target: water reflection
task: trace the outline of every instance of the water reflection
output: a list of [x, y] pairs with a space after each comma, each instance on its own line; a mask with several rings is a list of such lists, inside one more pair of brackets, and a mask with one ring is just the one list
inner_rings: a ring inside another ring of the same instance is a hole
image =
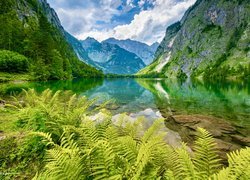
[[135, 112], [142, 111], [148, 108], [155, 109], [159, 109], [162, 113], [167, 115], [172, 114], [199, 114], [213, 116], [228, 120], [240, 126], [250, 129], [250, 82], [228, 83], [230, 82], [220, 83], [188, 82], [181, 83], [164, 79], [125, 79], [77, 79], [69, 81], [60, 81], [40, 82], [11, 84], [0, 84], [0, 94], [11, 94], [12, 91], [17, 92], [22, 89], [33, 88], [39, 91], [49, 88], [55, 91], [58, 90], [71, 90], [75, 93], [82, 95], [85, 95], [90, 98], [98, 98], [99, 101], [114, 100], [116, 105], [115, 112]]
[[137, 112], [145, 109], [148, 108], [156, 109], [157, 108], [154, 102], [154, 97], [152, 93], [144, 88], [144, 87], [139, 85], [134, 79], [126, 79], [122, 78], [120, 79], [105, 79], [102, 85], [98, 87], [82, 93], [82, 95], [85, 95], [90, 98], [95, 98], [99, 99], [99, 101], [103, 102], [109, 100], [113, 100], [116, 105], [120, 107], [116, 109], [116, 113], [125, 112]]
[[250, 97], [249, 88], [248, 84], [232, 84], [203, 84], [199, 82], [190, 82], [180, 83], [167, 80], [161, 80], [157, 81], [151, 80], [136, 80], [139, 84], [149, 90], [154, 94], [155, 98], [155, 102], [162, 113], [186, 114], [198, 114], [209, 115], [229, 120], [235, 123], [240, 126], [244, 127], [245, 126], [250, 127]]

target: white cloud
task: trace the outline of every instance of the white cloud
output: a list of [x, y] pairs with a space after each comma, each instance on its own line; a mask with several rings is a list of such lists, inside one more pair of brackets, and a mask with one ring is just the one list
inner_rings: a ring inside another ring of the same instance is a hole
[[[154, 8], [146, 11], [142, 11], [137, 15], [134, 16], [134, 20], [130, 24], [120, 25], [110, 30], [106, 29], [99, 31], [95, 30], [88, 32], [84, 32], [75, 36], [80, 39], [84, 39], [89, 36], [93, 37], [100, 41], [104, 40], [110, 37], [114, 37], [118, 39], [126, 39], [128, 38], [144, 42], [150, 44], [157, 41], [160, 42], [165, 35], [166, 27], [171, 24], [181, 19], [186, 10], [193, 4], [194, 4], [196, 0], [185, 0], [177, 3], [175, 0], [156, 0]], [[141, 4], [145, 1], [141, 0]]]
[[[167, 26], [181, 19], [184, 13], [196, 0], [141, 0], [137, 3], [139, 7], [143, 7], [145, 3], [152, 3], [154, 7], [147, 10], [142, 10], [139, 14], [135, 15], [133, 20], [128, 24], [113, 26], [111, 22], [113, 16], [125, 12], [118, 11], [117, 8], [122, 4], [122, 0], [101, 0], [97, 1], [93, 0], [71, 0], [69, 3], [69, 0], [48, 0], [56, 10], [66, 30], [68, 31], [79, 39], [84, 39], [89, 36], [101, 41], [111, 37], [119, 39], [127, 39], [129, 38], [150, 44], [157, 41], [160, 42], [164, 36]], [[128, 12], [133, 6], [132, 0], [126, 0], [127, 6], [122, 10]]]
[[120, 0], [101, 0], [97, 1], [89, 0], [81, 0], [83, 1], [75, 0], [70, 0], [74, 2], [69, 2], [69, 0], [48, 0], [49, 3], [50, 1], [51, 6], [54, 7], [65, 29], [74, 35], [76, 35], [80, 32], [84, 33], [89, 32], [94, 30], [92, 29], [100, 29], [101, 25], [98, 22], [109, 24], [111, 20], [114, 15], [119, 15], [120, 11], [116, 9], [121, 5], [122, 1]]

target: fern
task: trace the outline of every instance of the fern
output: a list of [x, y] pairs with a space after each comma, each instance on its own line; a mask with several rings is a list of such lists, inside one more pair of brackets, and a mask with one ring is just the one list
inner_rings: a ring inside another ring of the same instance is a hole
[[85, 97], [79, 97], [74, 94], [73, 95], [69, 92], [64, 92], [58, 91], [54, 93], [48, 89], [44, 91], [40, 94], [36, 93], [34, 89], [30, 89], [28, 90], [23, 90], [19, 98], [13, 97], [13, 104], [8, 107], [17, 109], [19, 112], [18, 114], [19, 120], [24, 127], [30, 130], [49, 132], [52, 134], [52, 137], [58, 140], [63, 132], [63, 126], [67, 125], [71, 125], [77, 127], [82, 123], [86, 116], [89, 112], [89, 108], [94, 104], [94, 100], [89, 100]]
[[201, 128], [198, 128], [197, 131], [197, 140], [195, 141], [194, 150], [195, 151], [193, 161], [194, 161], [195, 169], [199, 174], [200, 177], [204, 179], [206, 179], [216, 172], [217, 172], [220, 167], [221, 166], [219, 162], [220, 162], [219, 156], [218, 156], [216, 148], [216, 144], [213, 139], [210, 133], [209, 133], [205, 130]]
[[171, 159], [173, 164], [171, 168], [176, 179], [184, 179], [188, 178], [193, 179], [197, 179], [197, 174], [195, 170], [195, 167], [189, 154], [187, 151], [187, 146], [183, 143], [181, 148], [179, 148], [174, 151], [173, 152]]
[[[95, 179], [175, 179], [243, 179], [249, 179], [249, 148], [233, 153], [229, 155], [229, 167], [218, 172], [220, 164], [216, 154], [215, 144], [210, 134], [203, 129], [197, 129], [197, 139], [194, 148], [194, 154], [191, 156], [185, 143], [182, 148], [174, 149], [170, 148], [163, 140], [163, 134], [159, 133], [161, 120], [155, 122], [152, 127], [147, 130], [142, 137], [137, 136], [135, 139], [133, 134], [118, 133], [122, 126], [116, 126], [108, 120], [101, 123], [87, 122], [79, 127], [69, 126], [65, 126], [59, 145], [55, 142], [51, 143], [52, 147], [47, 153], [47, 164], [43, 172], [38, 175], [39, 178], [44, 177], [55, 179], [84, 179], [88, 178]], [[49, 142], [53, 140], [50, 135], [41, 133]], [[206, 157], [212, 161], [207, 161], [204, 157]], [[130, 122], [128, 126], [133, 126]], [[125, 123], [124, 128], [128, 127]], [[218, 173], [215, 176], [213, 173]]]
[[243, 180], [250, 179], [250, 149], [248, 146], [247, 148], [239, 150], [236, 151], [229, 154], [228, 157], [229, 166], [226, 168], [222, 170], [216, 175], [214, 175], [214, 179], [223, 179], [238, 180]]
[[228, 179], [250, 179], [250, 148], [246, 148], [239, 151], [233, 152], [228, 155], [229, 166], [220, 170], [220, 160], [217, 154], [216, 145], [210, 133], [203, 129], [197, 128], [197, 138], [194, 144], [193, 153], [189, 151], [189, 149], [184, 142], [181, 148], [174, 149], [165, 143], [164, 139], [166, 132], [161, 131], [164, 124], [162, 119], [156, 120], [152, 126], [145, 130], [144, 122], [144, 118], [139, 118], [134, 121], [126, 115], [121, 115], [118, 121], [112, 123], [112, 116], [108, 111], [98, 109], [102, 116], [93, 121], [89, 116], [97, 110], [89, 111], [95, 100], [88, 100], [84, 97], [79, 97], [69, 92], [64, 92], [58, 91], [54, 93], [50, 90], [46, 90], [40, 94], [36, 93], [33, 89], [26, 91], [24, 89], [21, 96], [17, 98], [13, 97], [14, 102], [6, 107], [18, 112], [19, 120], [24, 124], [24, 128], [31, 130], [36, 131], [35, 135], [41, 136], [47, 142], [46, 163], [44, 169], [37, 173], [34, 179], [101, 179], [154, 179], [174, 180], [191, 179], [217, 179], [221, 180]]
[[53, 143], [53, 141], [50, 135], [48, 134], [43, 133], [39, 133], [37, 134], [45, 138], [49, 141], [48, 145], [54, 144], [54, 148], [49, 150], [47, 150], [46, 157], [46, 161], [48, 162], [45, 167], [45, 169], [41, 174], [36, 177], [36, 179], [66, 179], [64, 180], [71, 179], [82, 179], [83, 177], [83, 163], [86, 157], [84, 156], [79, 148], [73, 139], [73, 133], [69, 136], [62, 136], [61, 140], [61, 144], [60, 146]]

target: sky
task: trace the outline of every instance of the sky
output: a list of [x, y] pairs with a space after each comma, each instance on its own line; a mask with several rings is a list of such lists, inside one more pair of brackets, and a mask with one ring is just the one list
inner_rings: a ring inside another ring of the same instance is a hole
[[187, 9], [194, 4], [196, 0], [47, 0], [51, 7], [55, 9], [63, 26], [66, 30], [77, 38], [83, 40], [89, 37], [93, 37], [99, 41], [102, 41], [112, 37], [120, 40], [125, 39], [131, 39], [146, 43], [150, 45], [155, 42], [161, 42], [165, 34], [167, 26], [181, 19]]

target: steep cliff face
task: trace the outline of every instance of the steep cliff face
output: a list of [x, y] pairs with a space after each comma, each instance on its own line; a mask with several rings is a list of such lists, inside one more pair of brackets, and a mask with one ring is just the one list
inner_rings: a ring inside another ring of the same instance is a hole
[[192, 77], [197, 77], [207, 79], [220, 79], [240, 77], [241, 78], [245, 78], [249, 77], [250, 65], [250, 23], [250, 4], [248, 0], [209, 0], [198, 0], [185, 14], [181, 21], [174, 24], [167, 28], [166, 35], [159, 47], [156, 53], [157, 59], [149, 66], [139, 72], [140, 75], [159, 74], [163, 76], [183, 78]]
[[50, 7], [50, 6], [47, 2], [47, 0], [38, 0], [38, 2], [39, 2], [44, 13], [45, 13], [48, 20], [51, 24], [52, 24], [58, 29], [62, 32], [64, 31], [64, 28], [63, 28], [59, 19], [54, 9]]

